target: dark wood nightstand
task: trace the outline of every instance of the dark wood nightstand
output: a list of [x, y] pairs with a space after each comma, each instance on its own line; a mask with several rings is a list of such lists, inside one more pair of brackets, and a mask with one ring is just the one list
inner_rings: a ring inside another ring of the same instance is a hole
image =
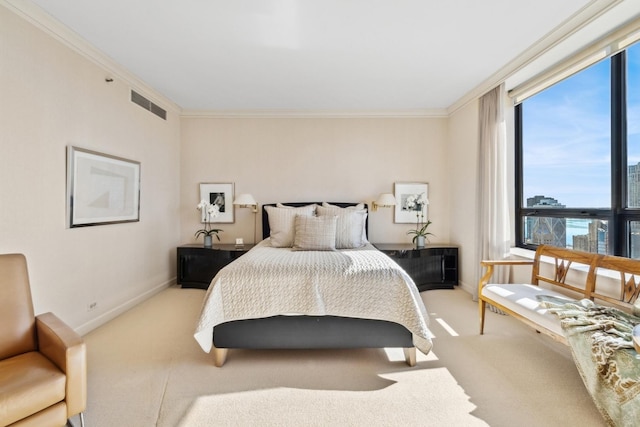
[[451, 289], [458, 284], [458, 248], [454, 246], [433, 244], [427, 245], [423, 248], [418, 249], [412, 244], [395, 244], [377, 243], [373, 245], [382, 252], [386, 254], [400, 265], [409, 275], [415, 283], [419, 291], [423, 291], [433, 289]]
[[255, 245], [251, 244], [246, 244], [242, 247], [237, 247], [233, 244], [214, 244], [212, 248], [206, 248], [201, 244], [188, 244], [177, 247], [177, 283], [184, 288], [196, 288], [207, 289], [213, 277], [217, 274], [219, 270], [251, 249]]

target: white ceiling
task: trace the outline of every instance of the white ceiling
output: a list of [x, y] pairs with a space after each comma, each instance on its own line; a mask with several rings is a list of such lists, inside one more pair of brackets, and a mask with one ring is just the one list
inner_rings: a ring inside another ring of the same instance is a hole
[[185, 110], [295, 110], [300, 111], [329, 110], [413, 110], [446, 109], [514, 59], [593, 1], [583, 0], [227, 0], [119, 0], [99, 1], [73, 0], [32, 0], [36, 4], [137, 77]]

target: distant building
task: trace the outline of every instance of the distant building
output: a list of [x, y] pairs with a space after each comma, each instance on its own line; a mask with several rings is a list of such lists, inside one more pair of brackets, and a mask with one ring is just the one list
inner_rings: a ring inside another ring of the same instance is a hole
[[573, 236], [573, 249], [595, 253], [606, 254], [608, 251], [608, 246], [607, 231], [608, 226], [606, 221], [598, 220], [592, 220], [588, 226], [588, 235], [579, 235]]
[[[566, 247], [566, 219], [562, 218], [542, 217], [527, 217], [525, 225], [525, 242], [532, 244], [546, 244], [561, 247]], [[541, 195], [537, 195], [527, 199], [527, 208], [562, 208], [566, 207], [553, 198]]]
[[628, 166], [628, 176], [627, 180], [628, 196], [628, 207], [640, 207], [640, 163]]
[[573, 249], [583, 251], [590, 252], [589, 247], [590, 247], [589, 242], [589, 236], [587, 235], [577, 235], [573, 236]]
[[[628, 166], [628, 171], [627, 186], [628, 192], [627, 207], [636, 208], [640, 207], [640, 163]], [[640, 222], [636, 221], [631, 221], [630, 226], [630, 258], [640, 258]]]
[[527, 199], [527, 207], [538, 207], [542, 208], [547, 207], [561, 208], [565, 208], [566, 206], [559, 203], [556, 199], [540, 195], [535, 196]]

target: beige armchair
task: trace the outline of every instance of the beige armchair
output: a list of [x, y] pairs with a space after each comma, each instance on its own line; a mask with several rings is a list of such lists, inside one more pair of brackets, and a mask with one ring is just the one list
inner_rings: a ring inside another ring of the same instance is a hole
[[83, 412], [86, 406], [86, 347], [81, 337], [52, 313], [34, 316], [34, 311], [25, 256], [21, 254], [0, 255], [0, 426], [64, 426], [70, 417], [80, 414], [80, 423], [84, 426]]

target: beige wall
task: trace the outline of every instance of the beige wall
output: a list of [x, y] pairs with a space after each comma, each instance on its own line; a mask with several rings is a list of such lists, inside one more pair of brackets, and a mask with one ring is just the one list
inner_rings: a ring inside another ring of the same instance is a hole
[[[457, 108], [446, 118], [206, 118], [181, 117], [179, 108], [93, 49], [61, 29], [48, 18], [44, 18], [45, 33], [28, 22], [43, 21], [42, 12], [25, 7], [36, 14], [24, 20], [6, 9], [8, 3], [0, 2], [0, 252], [24, 252], [28, 257], [36, 312], [53, 311], [78, 330], [85, 333], [171, 283], [175, 278], [175, 246], [196, 241], [192, 234], [201, 227], [197, 206], [200, 182], [233, 182], [237, 193], [251, 192], [259, 203], [306, 200], [361, 201], [370, 203], [382, 192], [392, 192], [394, 182], [429, 182], [429, 218], [432, 222], [432, 243], [454, 243], [460, 247], [460, 286], [474, 294], [478, 277], [476, 199], [478, 103], [475, 99]], [[65, 186], [65, 150], [71, 144], [142, 162], [141, 221], [134, 223], [67, 229]], [[409, 242], [410, 224], [394, 224], [392, 208], [370, 213], [370, 241], [375, 242]], [[247, 209], [235, 209], [235, 224], [221, 224], [223, 242], [233, 242], [237, 236], [253, 242], [253, 214]], [[128, 101], [131, 86], [169, 110], [166, 122]], [[115, 73], [115, 82], [106, 84], [104, 78]], [[95, 310], [87, 312], [88, 304], [98, 302]], [[256, 232], [260, 237], [259, 217]]]
[[[166, 122], [129, 101], [129, 84], [118, 79], [109, 85], [105, 81], [106, 71], [0, 5], [0, 194], [0, 253], [24, 252], [28, 260], [36, 312], [53, 311], [72, 326], [82, 332], [96, 326], [147, 295], [168, 285], [175, 276], [175, 247], [179, 242], [179, 118], [177, 112], [170, 111]], [[141, 222], [70, 229], [66, 227], [67, 217], [65, 205], [66, 148], [69, 144], [141, 161]], [[97, 301], [96, 309], [88, 313], [87, 306]]]
[[[447, 118], [182, 118], [181, 178], [181, 242], [196, 242], [193, 234], [200, 226], [196, 206], [199, 200], [199, 182], [233, 182], [237, 193], [251, 193], [259, 203], [294, 201], [358, 201], [370, 203], [382, 192], [393, 192], [395, 182], [425, 182], [429, 184], [429, 219], [433, 221], [431, 242], [449, 242], [449, 177], [447, 141]], [[411, 242], [406, 230], [414, 228], [411, 224], [393, 224], [393, 209], [386, 208], [370, 213], [370, 241], [375, 242]], [[236, 237], [243, 237], [247, 243], [253, 241], [253, 216], [248, 209], [235, 209], [235, 224], [219, 224], [224, 231], [221, 236], [223, 242], [233, 242]], [[258, 237], [261, 232], [258, 218]]]
[[[395, 182], [428, 182], [432, 243], [452, 242], [461, 245], [462, 281], [466, 281], [474, 250], [474, 215], [468, 204], [474, 203], [475, 153], [470, 153], [467, 144], [475, 144], [477, 113], [474, 105], [462, 109], [449, 118], [180, 118], [177, 107], [162, 104], [162, 95], [140, 91], [168, 110], [168, 121], [163, 121], [129, 101], [129, 89], [137, 85], [117, 76], [109, 85], [104, 79], [112, 72], [0, 6], [0, 94], [0, 253], [23, 252], [28, 257], [36, 312], [53, 311], [83, 334], [174, 281], [176, 245], [198, 241], [192, 235], [200, 227], [197, 206], [200, 182], [233, 182], [236, 193], [251, 192], [260, 203], [283, 201], [360, 201], [370, 203], [382, 192], [393, 192]], [[142, 162], [141, 222], [72, 229], [67, 228], [66, 195], [66, 149], [70, 144]], [[392, 208], [370, 213], [370, 240], [374, 242], [411, 242], [407, 232], [413, 224], [395, 224]], [[221, 224], [223, 241], [232, 243], [237, 236], [253, 242], [253, 216], [248, 209], [235, 209], [235, 224]], [[97, 308], [89, 313], [86, 307], [97, 301]]]
[[448, 157], [452, 159], [451, 172], [448, 177], [450, 182], [451, 198], [449, 209], [451, 228], [450, 234], [452, 243], [459, 245], [459, 252], [460, 286], [469, 292], [473, 294], [477, 284], [478, 276], [477, 233], [476, 204], [477, 190], [476, 186], [478, 170], [478, 102], [474, 100], [450, 115], [448, 124], [449, 134]]

